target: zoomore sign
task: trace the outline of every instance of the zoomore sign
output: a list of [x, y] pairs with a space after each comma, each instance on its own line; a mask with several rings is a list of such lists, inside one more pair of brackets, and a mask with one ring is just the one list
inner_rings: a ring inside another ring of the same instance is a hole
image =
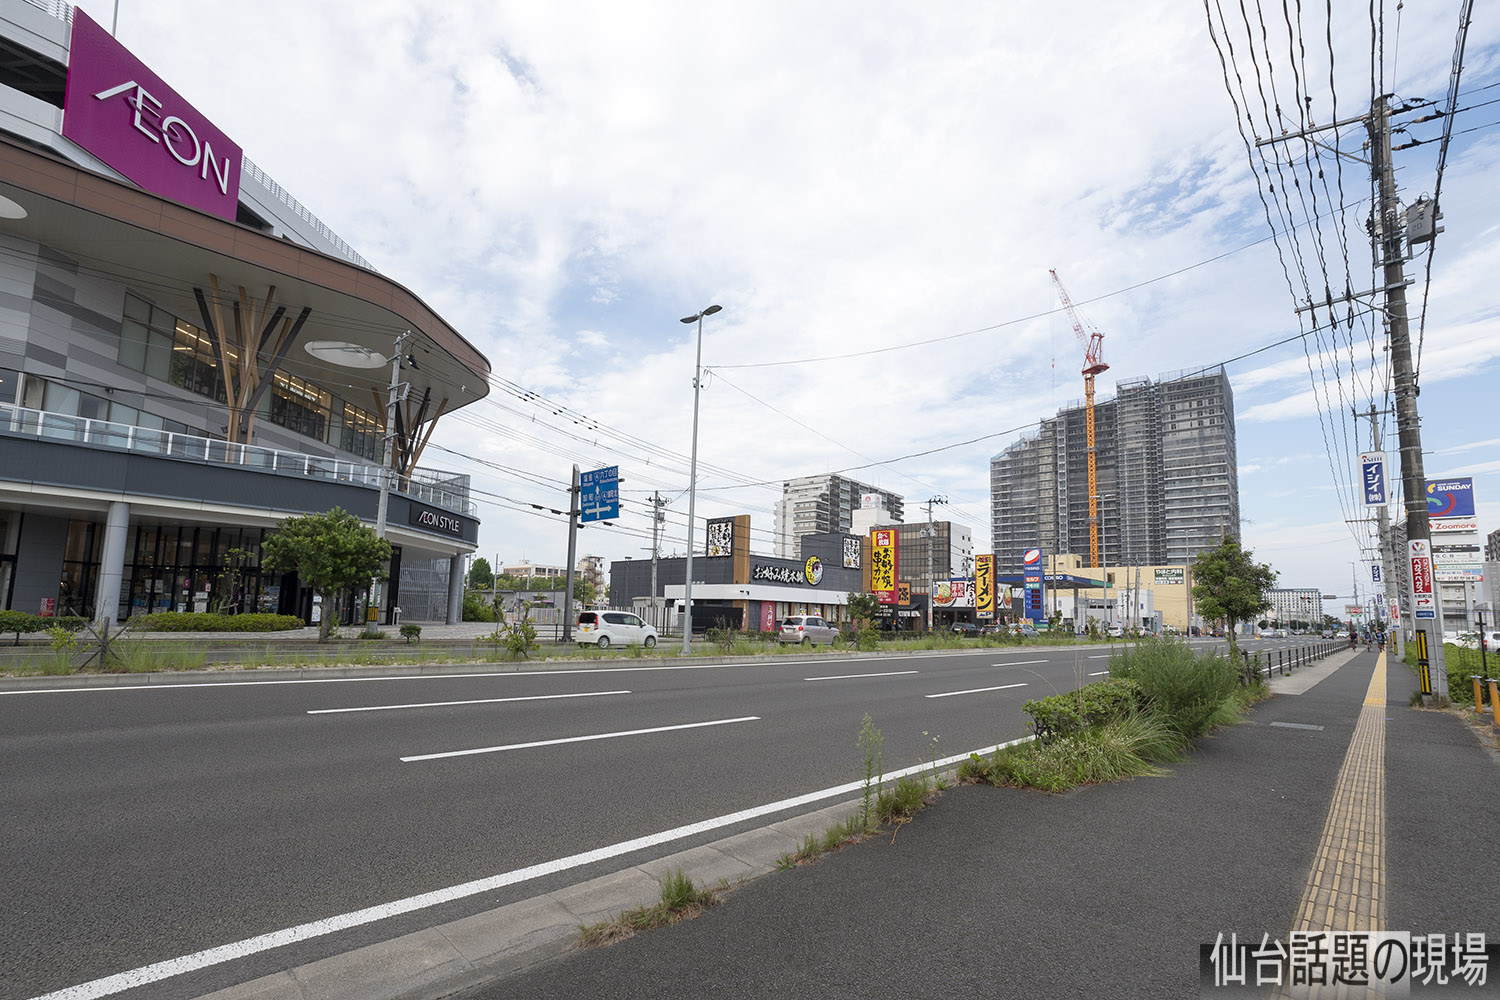
[[429, 532], [472, 542], [477, 540], [477, 522], [473, 519], [454, 513], [414, 502], [409, 503], [409, 524]]

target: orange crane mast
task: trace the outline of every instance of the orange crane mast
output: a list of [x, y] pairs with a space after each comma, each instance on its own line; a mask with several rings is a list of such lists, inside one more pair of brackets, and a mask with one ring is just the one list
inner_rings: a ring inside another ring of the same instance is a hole
[[1086, 415], [1087, 465], [1090, 550], [1091, 566], [1100, 567], [1098, 502], [1094, 394], [1094, 377], [1110, 367], [1101, 360], [1103, 334], [1090, 324], [1085, 329], [1085, 322], [1072, 303], [1055, 269], [1048, 271], [1058, 296], [1071, 321], [1080, 344], [1085, 348], [1085, 360], [1082, 372], [1085, 384]]

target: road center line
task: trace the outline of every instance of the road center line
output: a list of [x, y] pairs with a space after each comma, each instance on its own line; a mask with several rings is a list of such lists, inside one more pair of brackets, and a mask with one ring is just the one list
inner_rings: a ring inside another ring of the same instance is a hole
[[1026, 686], [1028, 685], [1024, 682], [999, 686], [924, 695], [924, 697], [929, 699], [940, 698], [977, 693], [981, 693], [1002, 690]]
[[308, 710], [306, 714], [313, 715], [379, 711], [513, 702], [519, 702], [632, 694], [629, 690], [572, 693], [532, 696], [523, 696], [408, 704], [356, 707], [316, 710]]
[[1052, 662], [1046, 659], [1035, 659], [1037, 660], [1015, 661], [1007, 661], [996, 663], [992, 663], [991, 666], [999, 667], [1002, 666], [1027, 665]]
[[[858, 780], [842, 784], [523, 868], [274, 931], [170, 959], [55, 991], [32, 1000], [93, 1000], [188, 973], [290, 945], [569, 870], [834, 797], [862, 792], [866, 782]], [[971, 753], [961, 753], [935, 761], [916, 765], [884, 775], [887, 781], [954, 765], [969, 759]], [[984, 756], [1004, 748], [1033, 740], [1034, 736], [1025, 737], [972, 751]]]
[[876, 673], [869, 673], [842, 675], [811, 677], [804, 678], [805, 681], [820, 681], [850, 679], [858, 679], [868, 677], [880, 677], [915, 674], [920, 672], [916, 670], [907, 670]]
[[403, 762], [414, 762], [558, 745], [664, 732], [732, 724], [749, 721], [757, 721], [761, 717], [742, 717], [736, 718], [601, 734], [556, 739], [524, 743], [409, 756], [398, 758]]

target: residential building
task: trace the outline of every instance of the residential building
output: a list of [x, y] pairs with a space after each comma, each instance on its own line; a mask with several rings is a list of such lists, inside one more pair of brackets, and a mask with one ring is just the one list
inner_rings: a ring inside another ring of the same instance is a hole
[[[387, 623], [401, 605], [407, 620], [458, 619], [464, 556], [476, 547], [478, 523], [467, 476], [417, 465], [435, 420], [486, 395], [490, 367], [484, 356], [409, 290], [381, 274], [250, 160], [216, 127], [83, 12], [66, 5], [0, 0], [0, 393], [0, 608], [114, 620], [149, 611], [255, 610], [321, 617], [314, 594], [294, 576], [261, 569], [261, 541], [283, 518], [341, 507], [372, 525], [384, 509], [386, 536], [394, 547], [390, 578], [371, 597]], [[387, 427], [386, 395], [396, 343], [421, 364], [403, 366], [394, 426]], [[381, 467], [388, 440], [394, 477]], [[345, 594], [346, 621], [359, 593]], [[269, 113], [249, 100], [245, 114]], [[386, 505], [380, 484], [394, 481]]]
[[518, 579], [553, 578], [566, 576], [566, 567], [561, 565], [549, 565], [535, 564], [525, 558], [515, 563], [504, 564], [497, 575], [509, 576]]
[[[1095, 454], [1100, 563], [1146, 566], [1187, 564], [1198, 554], [1216, 545], [1225, 533], [1238, 531], [1239, 515], [1233, 399], [1227, 373], [1223, 369], [1165, 376], [1160, 380], [1138, 379], [1118, 382], [1115, 397], [1095, 404]], [[1044, 420], [1037, 432], [1014, 443], [991, 460], [992, 536], [998, 571], [1015, 571], [1026, 548], [1041, 547], [1046, 554], [1090, 554], [1087, 417], [1083, 403], [1075, 403]]]
[[1260, 616], [1276, 624], [1280, 628], [1291, 628], [1293, 622], [1306, 622], [1308, 628], [1322, 628], [1322, 591], [1315, 588], [1273, 588], [1265, 592], [1266, 599], [1271, 602], [1271, 607]]
[[802, 535], [825, 533], [848, 533], [852, 531], [854, 512], [867, 504], [866, 498], [880, 497], [892, 520], [899, 522], [904, 517], [903, 501], [900, 495], [835, 474], [824, 474], [787, 480], [783, 485], [783, 499], [775, 504], [775, 554], [781, 558], [793, 558], [799, 553], [798, 540]]

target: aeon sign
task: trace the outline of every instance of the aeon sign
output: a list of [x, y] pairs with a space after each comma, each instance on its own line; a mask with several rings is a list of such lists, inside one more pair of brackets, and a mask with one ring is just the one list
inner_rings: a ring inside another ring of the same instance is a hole
[[62, 134], [146, 190], [233, 221], [237, 211], [242, 150], [81, 10], [74, 11]]

